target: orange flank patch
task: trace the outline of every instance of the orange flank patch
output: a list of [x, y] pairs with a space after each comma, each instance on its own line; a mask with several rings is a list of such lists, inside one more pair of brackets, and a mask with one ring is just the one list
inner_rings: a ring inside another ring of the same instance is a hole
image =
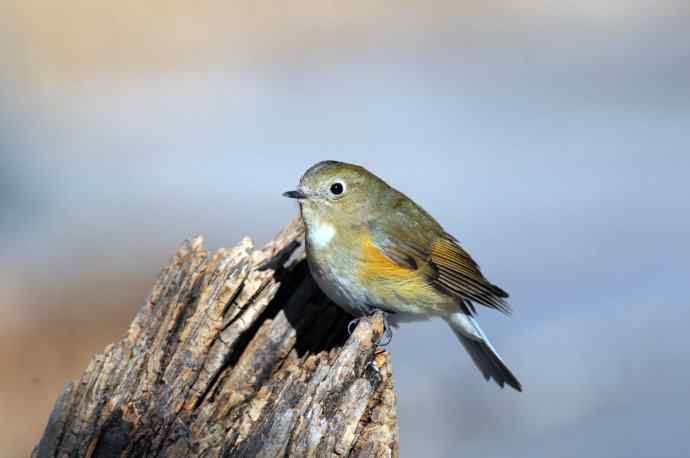
[[421, 272], [400, 265], [388, 258], [371, 240], [370, 235], [365, 233], [362, 237], [362, 261], [358, 275], [360, 281], [376, 296], [386, 301], [404, 300], [412, 303], [427, 300], [432, 296], [436, 296], [434, 289], [428, 283]]
[[362, 237], [362, 245], [363, 249], [362, 258], [362, 268], [360, 272], [360, 279], [364, 281], [369, 281], [377, 279], [408, 281], [417, 278], [417, 272], [406, 267], [399, 265], [386, 256], [371, 240], [369, 234], [365, 233]]

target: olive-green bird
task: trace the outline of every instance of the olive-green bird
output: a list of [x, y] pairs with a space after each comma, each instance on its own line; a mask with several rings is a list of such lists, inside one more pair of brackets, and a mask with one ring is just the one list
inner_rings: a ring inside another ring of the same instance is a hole
[[475, 312], [474, 303], [509, 313], [507, 293], [487, 280], [477, 264], [452, 235], [448, 234], [436, 220], [411, 200], [362, 167], [334, 161], [325, 161], [312, 166], [301, 178], [298, 189], [283, 194], [299, 201], [302, 218], [306, 227], [306, 254], [311, 273], [322, 290], [338, 305], [355, 316], [366, 316], [379, 309], [398, 318], [422, 318], [437, 316], [446, 320], [486, 379], [493, 379], [502, 387], [506, 384], [521, 392], [521, 384], [504, 363], [474, 318]]

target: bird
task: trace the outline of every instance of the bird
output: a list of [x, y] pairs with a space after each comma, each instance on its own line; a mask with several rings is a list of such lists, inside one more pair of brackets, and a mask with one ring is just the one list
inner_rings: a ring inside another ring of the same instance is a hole
[[404, 321], [437, 317], [446, 321], [486, 380], [492, 380], [502, 388], [506, 385], [522, 392], [522, 385], [505, 363], [478, 324], [475, 303], [510, 315], [511, 309], [506, 299], [510, 297], [504, 290], [488, 281], [475, 261], [455, 237], [451, 235], [430, 215], [412, 200], [360, 165], [329, 160], [316, 163], [303, 174], [296, 189], [282, 194], [298, 201], [301, 218], [306, 229], [305, 248], [309, 270], [320, 289], [336, 304], [355, 317], [365, 317], [382, 310], [384, 315]]

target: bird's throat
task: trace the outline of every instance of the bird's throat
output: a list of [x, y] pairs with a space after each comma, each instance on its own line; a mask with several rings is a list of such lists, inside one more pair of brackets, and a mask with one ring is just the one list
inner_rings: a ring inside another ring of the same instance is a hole
[[323, 248], [329, 245], [331, 241], [336, 234], [336, 229], [332, 224], [321, 221], [317, 221], [309, 228], [308, 235], [310, 243], [317, 248]]

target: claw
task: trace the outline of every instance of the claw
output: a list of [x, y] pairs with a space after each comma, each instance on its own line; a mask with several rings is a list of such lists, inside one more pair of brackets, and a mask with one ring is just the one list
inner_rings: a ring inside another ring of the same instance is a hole
[[384, 332], [380, 339], [378, 340], [377, 345], [379, 347], [385, 347], [391, 343], [393, 335], [392, 329], [388, 321], [388, 314], [383, 311], [384, 327]]
[[352, 319], [350, 322], [349, 322], [347, 327], [348, 335], [351, 336], [354, 330], [359, 322], [362, 318], [360, 317]]
[[[377, 347], [384, 347], [390, 344], [392, 340], [393, 334], [392, 329], [389, 323], [388, 318], [389, 313], [383, 312], [384, 330], [382, 335], [379, 339], [376, 344]], [[371, 314], [359, 317], [353, 319], [349, 322], [347, 327], [348, 335], [351, 336], [360, 320], [364, 319], [369, 320], [377, 310], [374, 310]]]

